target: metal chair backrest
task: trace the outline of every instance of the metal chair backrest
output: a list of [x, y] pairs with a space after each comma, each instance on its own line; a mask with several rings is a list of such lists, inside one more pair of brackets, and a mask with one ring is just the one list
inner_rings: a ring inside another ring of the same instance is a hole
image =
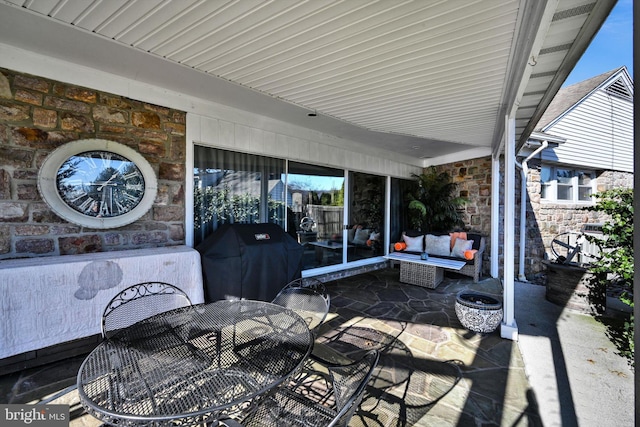
[[191, 301], [186, 293], [180, 289], [170, 284], [162, 282], [146, 282], [133, 285], [119, 292], [107, 305], [103, 313], [101, 325], [103, 338], [108, 338], [121, 329], [160, 313], [178, 308], [192, 305]]
[[362, 358], [348, 365], [339, 365], [329, 366], [328, 369], [333, 381], [333, 385], [337, 414], [333, 421], [329, 426], [346, 426], [359, 406], [362, 399], [365, 388], [370, 379], [379, 360], [379, 354], [377, 350], [371, 350], [365, 354]]
[[257, 404], [240, 413], [237, 419], [224, 420], [223, 425], [228, 426], [261, 427], [282, 426], [280, 427], [308, 426], [346, 427], [360, 404], [367, 384], [370, 380], [379, 359], [378, 350], [370, 350], [360, 360], [344, 365], [340, 365], [317, 360], [305, 364], [303, 369], [285, 386], [279, 388], [272, 394]]
[[301, 278], [288, 283], [271, 302], [291, 309], [301, 316], [305, 320], [311, 331], [315, 333], [317, 329], [324, 321], [328, 313], [330, 306], [330, 298], [325, 286], [321, 281], [313, 278]]

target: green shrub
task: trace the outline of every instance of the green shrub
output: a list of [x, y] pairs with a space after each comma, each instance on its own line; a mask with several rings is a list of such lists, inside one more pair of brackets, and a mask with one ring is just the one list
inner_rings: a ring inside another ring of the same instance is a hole
[[[597, 292], [614, 283], [623, 289], [620, 300], [633, 308], [634, 255], [633, 240], [633, 189], [617, 188], [592, 195], [596, 198], [596, 204], [583, 209], [606, 214], [609, 219], [602, 226], [603, 238], [598, 238], [594, 236], [585, 236], [588, 241], [596, 243], [600, 247], [601, 253], [599, 257], [589, 268], [594, 277], [591, 287], [591, 292]], [[610, 334], [614, 339], [619, 351], [633, 363], [634, 343], [633, 314], [628, 321], [608, 325]]]

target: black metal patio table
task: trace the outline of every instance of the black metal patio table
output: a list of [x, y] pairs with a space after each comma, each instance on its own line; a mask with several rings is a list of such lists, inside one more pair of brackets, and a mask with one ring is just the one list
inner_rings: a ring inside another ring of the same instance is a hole
[[309, 354], [313, 344], [312, 336], [304, 320], [292, 310], [266, 302], [241, 300], [235, 301], [222, 300], [212, 303], [181, 308], [146, 319], [120, 331], [102, 342], [85, 359], [78, 372], [78, 389], [81, 402], [88, 412], [104, 422], [114, 425], [154, 426], [159, 425], [195, 425], [216, 421], [232, 408], [256, 398], [281, 384], [298, 368]]

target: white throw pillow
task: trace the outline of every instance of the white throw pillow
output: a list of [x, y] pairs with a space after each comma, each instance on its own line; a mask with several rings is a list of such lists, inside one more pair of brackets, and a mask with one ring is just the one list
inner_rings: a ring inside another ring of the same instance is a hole
[[403, 233], [402, 237], [407, 246], [405, 251], [420, 252], [424, 251], [423, 250], [423, 240], [424, 236], [420, 235], [415, 237], [410, 237]]
[[353, 240], [353, 243], [358, 244], [365, 245], [369, 237], [371, 231], [368, 229], [357, 229]]
[[465, 251], [472, 250], [473, 240], [467, 240], [456, 238], [453, 249], [451, 251], [451, 256], [461, 258], [465, 258]]
[[451, 239], [449, 235], [435, 236], [436, 235], [427, 234], [425, 238], [425, 248], [426, 252], [430, 255], [439, 256], [450, 256], [450, 247]]

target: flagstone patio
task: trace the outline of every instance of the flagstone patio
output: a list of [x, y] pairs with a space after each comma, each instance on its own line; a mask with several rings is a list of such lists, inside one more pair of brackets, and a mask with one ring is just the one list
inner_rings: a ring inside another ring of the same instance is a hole
[[469, 289], [501, 297], [502, 291], [499, 280], [485, 279], [476, 284], [462, 276], [448, 276], [436, 290], [398, 283], [398, 269], [388, 269], [373, 273], [355, 276], [330, 283], [327, 288], [331, 296], [332, 316], [323, 327], [319, 341], [353, 357], [371, 348], [380, 349], [381, 356], [377, 372], [367, 391], [359, 412], [349, 425], [358, 426], [402, 426], [435, 425], [442, 426], [541, 425], [539, 414], [525, 374], [523, 361], [516, 343], [500, 338], [498, 331], [485, 335], [476, 334], [462, 327], [454, 312], [455, 298], [458, 291]]
[[[500, 338], [499, 331], [484, 335], [471, 332], [462, 327], [455, 314], [455, 295], [462, 290], [474, 290], [502, 298], [500, 280], [486, 278], [475, 284], [470, 278], [450, 273], [435, 290], [400, 283], [398, 269], [390, 268], [326, 283], [331, 297], [331, 310], [318, 338], [328, 356], [338, 353], [354, 358], [374, 347], [381, 352], [380, 362], [368, 387], [359, 410], [349, 426], [541, 426], [546, 415], [538, 405], [518, 343]], [[0, 377], [0, 401], [7, 403], [36, 402], [48, 394], [74, 383], [77, 370], [83, 358], [75, 357], [62, 362]], [[73, 392], [54, 403], [68, 402], [71, 406], [71, 427], [100, 426], [99, 421], [84, 413]], [[572, 407], [570, 412], [560, 401], [561, 413], [544, 425], [578, 425], [577, 410]], [[626, 376], [616, 378], [632, 390], [633, 379], [629, 369], [619, 368]], [[553, 374], [542, 385], [545, 391], [560, 385]], [[559, 399], [545, 393], [543, 403], [557, 405]], [[523, 327], [534, 329], [539, 340], [541, 334], [533, 321]], [[545, 304], [544, 293], [537, 292], [539, 304]], [[555, 318], [548, 321], [544, 328], [554, 328]], [[576, 398], [571, 404], [577, 408], [582, 403]], [[532, 289], [544, 291], [540, 286], [525, 285]], [[608, 417], [615, 420], [623, 414]], [[529, 359], [529, 368], [534, 365]]]

